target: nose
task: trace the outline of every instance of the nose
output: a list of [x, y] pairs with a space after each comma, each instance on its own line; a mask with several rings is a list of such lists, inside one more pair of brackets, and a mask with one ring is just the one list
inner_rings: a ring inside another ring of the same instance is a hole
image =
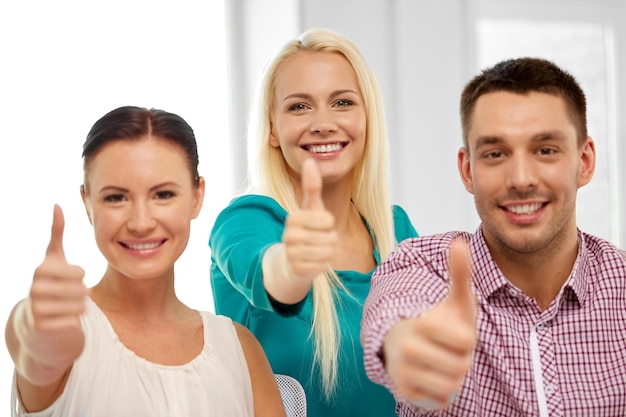
[[538, 177], [535, 163], [531, 157], [527, 155], [518, 154], [512, 156], [509, 162], [510, 169], [508, 171], [508, 182], [509, 188], [515, 189], [522, 192], [534, 189], [538, 183]]
[[152, 230], [156, 225], [156, 221], [149, 203], [145, 202], [135, 202], [130, 209], [131, 210], [130, 217], [127, 223], [128, 229], [138, 234], [144, 234]]
[[337, 130], [337, 127], [333, 112], [329, 109], [322, 108], [315, 111], [312, 116], [310, 129], [311, 133], [315, 133], [323, 135], [326, 135]]

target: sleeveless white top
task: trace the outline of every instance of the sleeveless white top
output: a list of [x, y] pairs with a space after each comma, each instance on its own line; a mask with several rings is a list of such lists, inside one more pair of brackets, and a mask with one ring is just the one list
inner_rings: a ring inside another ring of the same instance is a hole
[[204, 347], [201, 353], [187, 364], [176, 366], [170, 366], [153, 363], [139, 357], [121, 343], [105, 315], [92, 300], [88, 299], [86, 313], [80, 318], [85, 335], [84, 350], [74, 364], [63, 393], [49, 408], [39, 412], [25, 413], [16, 393], [16, 379], [14, 375], [11, 405], [13, 417], [137, 417], [141, 416], [160, 417], [234, 417], [253, 416], [254, 412], [251, 383], [246, 361], [234, 327], [230, 318], [201, 311], [204, 329]]

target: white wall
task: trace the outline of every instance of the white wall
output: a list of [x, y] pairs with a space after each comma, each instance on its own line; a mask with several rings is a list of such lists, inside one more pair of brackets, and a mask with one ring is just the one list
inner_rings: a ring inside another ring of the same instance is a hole
[[225, 0], [228, 50], [228, 82], [230, 109], [229, 117], [231, 133], [229, 139], [232, 158], [232, 170], [233, 192], [237, 193], [245, 189], [247, 168], [246, 145], [247, 115], [254, 91], [261, 72], [270, 56], [286, 41], [296, 36], [299, 30], [297, 19], [299, 3], [292, 0]]

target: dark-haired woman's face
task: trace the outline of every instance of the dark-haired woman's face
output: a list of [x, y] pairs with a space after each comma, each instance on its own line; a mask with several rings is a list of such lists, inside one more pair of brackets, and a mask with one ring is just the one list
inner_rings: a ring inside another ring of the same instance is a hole
[[83, 199], [94, 228], [95, 237], [99, 248], [109, 263], [109, 271], [113, 270], [128, 278], [137, 279], [152, 279], [173, 273], [173, 265], [186, 247], [189, 237], [191, 220], [197, 217], [203, 201], [204, 183], [201, 179], [199, 188], [194, 185], [186, 156], [181, 147], [171, 141], [145, 136], [139, 140], [122, 140], [109, 143], [96, 154], [88, 165], [85, 179], [88, 192]]

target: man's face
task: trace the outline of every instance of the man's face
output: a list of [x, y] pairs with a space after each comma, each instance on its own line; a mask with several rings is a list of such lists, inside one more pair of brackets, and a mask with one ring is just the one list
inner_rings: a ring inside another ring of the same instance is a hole
[[565, 102], [559, 96], [536, 92], [524, 94], [499, 91], [486, 94], [477, 99], [468, 136], [468, 148], [459, 150], [458, 165], [466, 189], [474, 195], [477, 211], [483, 223], [483, 234], [490, 249], [522, 254], [532, 254], [555, 245], [570, 244], [572, 239], [576, 239], [576, 225], [575, 208], [577, 190], [591, 179], [595, 166], [595, 148], [591, 138], [586, 138], [583, 144], [579, 146], [574, 125], [567, 113]]

